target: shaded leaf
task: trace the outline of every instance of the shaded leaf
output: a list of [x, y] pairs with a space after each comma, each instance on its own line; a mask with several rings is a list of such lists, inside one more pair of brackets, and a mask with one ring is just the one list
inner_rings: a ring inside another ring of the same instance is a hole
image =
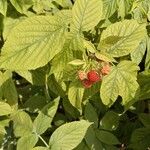
[[103, 130], [108, 130], [113, 131], [111, 130], [116, 130], [119, 124], [119, 115], [116, 113], [112, 111], [107, 111], [109, 112], [105, 113], [104, 117], [101, 119], [100, 124], [100, 128], [105, 129]]
[[95, 127], [99, 126], [98, 125], [98, 116], [93, 106], [89, 103], [87, 103], [87, 106], [86, 104], [84, 115], [86, 120], [88, 120], [90, 122], [94, 122]]
[[145, 65], [146, 70], [148, 70], [150, 67], [150, 38], [148, 36], [146, 41], [147, 47], [147, 52], [146, 56]]
[[116, 137], [111, 133], [107, 131], [99, 130], [97, 130], [96, 134], [98, 139], [104, 143], [105, 143], [109, 145], [113, 145], [120, 144], [120, 143]]
[[31, 97], [24, 103], [24, 107], [29, 111], [33, 113], [34, 112], [36, 112], [42, 109], [47, 103], [46, 102], [46, 98], [43, 96], [37, 95], [35, 95]]
[[142, 122], [145, 127], [150, 127], [150, 114], [142, 113], [140, 115], [139, 113], [139, 118], [141, 122]]
[[98, 130], [96, 130], [91, 127], [89, 127], [87, 132], [85, 136], [85, 140], [90, 150], [98, 150], [103, 149], [103, 144], [102, 146], [101, 140], [100, 142], [96, 136], [96, 131]]
[[51, 125], [51, 123], [56, 112], [58, 107], [60, 97], [59, 99], [59, 97], [57, 98], [53, 101], [46, 105], [39, 114], [34, 121], [33, 126], [34, 124], [35, 130], [35, 132], [40, 135], [41, 134], [43, 134]]

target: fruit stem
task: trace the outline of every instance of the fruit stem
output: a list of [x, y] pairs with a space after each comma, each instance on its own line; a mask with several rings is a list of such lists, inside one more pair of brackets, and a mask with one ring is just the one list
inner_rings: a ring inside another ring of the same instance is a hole
[[39, 135], [38, 136], [45, 145], [48, 149], [49, 147], [49, 146], [45, 140]]

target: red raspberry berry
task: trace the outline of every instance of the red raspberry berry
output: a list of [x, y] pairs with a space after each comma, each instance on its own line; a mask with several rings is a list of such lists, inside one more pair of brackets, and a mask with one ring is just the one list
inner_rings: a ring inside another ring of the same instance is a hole
[[82, 85], [86, 88], [90, 88], [92, 86], [93, 82], [89, 81], [91, 80], [86, 79], [82, 81]]
[[104, 75], [108, 75], [110, 72], [110, 68], [111, 70], [110, 65], [106, 64], [108, 65], [103, 66], [102, 70], [101, 71], [102, 74]]
[[79, 72], [78, 70], [78, 77], [81, 81], [87, 78], [87, 76], [85, 72], [80, 70]]
[[92, 70], [90, 71], [89, 71], [87, 75], [89, 81], [90, 80], [92, 82], [96, 82], [100, 81], [101, 77], [100, 79], [100, 76], [97, 71], [93, 70]]

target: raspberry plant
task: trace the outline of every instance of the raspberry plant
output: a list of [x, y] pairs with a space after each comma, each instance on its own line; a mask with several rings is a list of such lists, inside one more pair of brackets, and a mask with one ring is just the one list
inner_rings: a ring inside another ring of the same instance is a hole
[[0, 146], [2, 150], [146, 150], [150, 149], [150, 105], [149, 101], [150, 97], [150, 0], [0, 0]]

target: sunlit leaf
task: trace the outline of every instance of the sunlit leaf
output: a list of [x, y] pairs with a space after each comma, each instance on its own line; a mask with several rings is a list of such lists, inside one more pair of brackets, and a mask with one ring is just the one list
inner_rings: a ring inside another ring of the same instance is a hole
[[69, 123], [63, 125], [57, 129], [56, 130], [52, 135], [49, 142], [51, 150], [70, 150], [76, 147], [82, 140], [83, 139], [88, 128], [88, 127], [92, 124], [86, 121], [82, 120], [81, 121], [77, 121]]
[[121, 96], [123, 100], [123, 102], [121, 103], [125, 104], [130, 101], [134, 97], [139, 86], [137, 82], [137, 70], [139, 69], [137, 65], [130, 61], [122, 61], [116, 66], [112, 67], [112, 69], [109, 75], [103, 78], [103, 79], [100, 91], [100, 95], [102, 100], [105, 105], [110, 105], [115, 102], [118, 96]]

